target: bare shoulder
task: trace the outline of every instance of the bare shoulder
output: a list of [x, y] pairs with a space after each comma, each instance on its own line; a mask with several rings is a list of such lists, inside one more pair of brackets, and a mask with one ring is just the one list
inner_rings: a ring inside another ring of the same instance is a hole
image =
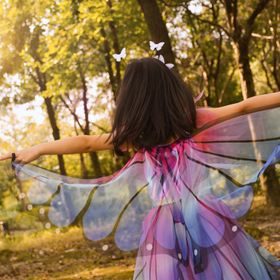
[[214, 109], [216, 108], [208, 107], [197, 107], [196, 112], [196, 120], [198, 127], [202, 126], [205, 123], [211, 121], [216, 118], [215, 110]]
[[244, 104], [243, 100], [240, 102], [236, 103], [219, 107], [197, 107], [196, 114], [197, 112], [197, 127], [200, 127], [206, 123], [212, 121], [216, 119], [221, 119], [225, 120], [242, 114], [245, 113]]

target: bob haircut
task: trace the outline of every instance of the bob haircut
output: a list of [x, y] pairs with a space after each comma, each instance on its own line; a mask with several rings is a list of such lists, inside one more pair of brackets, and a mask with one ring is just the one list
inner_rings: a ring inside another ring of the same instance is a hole
[[191, 90], [178, 74], [174, 70], [170, 70], [164, 63], [157, 59], [149, 56], [148, 58], [134, 59], [130, 61], [125, 70], [124, 77], [118, 90], [115, 113], [111, 133], [114, 152], [118, 155], [124, 155], [120, 146], [125, 144], [131, 146], [137, 150], [143, 148], [149, 149], [155, 146], [165, 144], [171, 139], [189, 138], [196, 127], [196, 107], [193, 98], [193, 94]]

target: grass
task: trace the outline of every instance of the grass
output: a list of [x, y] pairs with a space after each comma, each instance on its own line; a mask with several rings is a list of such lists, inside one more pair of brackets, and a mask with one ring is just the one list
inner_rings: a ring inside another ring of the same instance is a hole
[[[135, 257], [135, 252], [129, 253], [119, 251], [114, 245], [111, 240], [100, 242], [90, 242], [84, 238], [81, 229], [77, 228], [71, 228], [66, 232], [58, 234], [52, 230], [44, 231], [34, 234], [25, 234], [0, 242], [0, 279], [49, 279], [125, 279], [131, 279], [133, 274]], [[107, 251], [103, 251], [102, 246], [106, 244], [110, 246]]]
[[[0, 237], [0, 280], [45, 280], [59, 279], [62, 280], [74, 279], [115, 280], [123, 280], [132, 279], [135, 262], [136, 251], [130, 252], [122, 252], [115, 246], [112, 239], [108, 238], [99, 242], [93, 242], [85, 239], [80, 228], [73, 227], [60, 233], [56, 233], [54, 229], [30, 233], [22, 233], [10, 238], [6, 238]], [[239, 221], [248, 233], [258, 240], [267, 249], [274, 255], [280, 259], [280, 208], [273, 208], [265, 205], [264, 197], [259, 196], [255, 196], [253, 204], [249, 213]], [[103, 251], [104, 245], [108, 245], [108, 249]]]

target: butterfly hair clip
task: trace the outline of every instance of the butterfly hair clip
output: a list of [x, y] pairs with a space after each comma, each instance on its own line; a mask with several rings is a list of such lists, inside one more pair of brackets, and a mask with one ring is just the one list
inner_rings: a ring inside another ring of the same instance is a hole
[[[152, 51], [156, 50], [157, 52], [161, 50], [165, 43], [166, 42], [162, 42], [156, 43], [152, 41], [149, 41], [150, 47], [150, 48]], [[170, 63], [165, 63], [165, 59], [164, 59], [163, 55], [158, 55], [154, 57], [162, 62], [170, 69], [174, 67], [174, 64]]]
[[[157, 52], [161, 50], [165, 43], [166, 42], [162, 42], [156, 43], [152, 41], [149, 41], [150, 47], [150, 49]], [[119, 54], [113, 54], [114, 59], [118, 62], [119, 62], [126, 57], [126, 48], [123, 48]], [[165, 63], [165, 59], [164, 59], [163, 55], [158, 55], [154, 57], [156, 58], [162, 62], [170, 69], [174, 67], [174, 64], [170, 63]]]
[[174, 64], [170, 63], [165, 63], [165, 60], [163, 56], [161, 55], [156, 56], [154, 57], [159, 60], [165, 64], [169, 69], [172, 69], [174, 66]]
[[126, 48], [123, 48], [119, 54], [113, 54], [114, 59], [118, 62], [119, 62], [126, 57]]
[[160, 51], [165, 43], [166, 42], [162, 42], [156, 43], [152, 41], [149, 41], [151, 51], [152, 50]]

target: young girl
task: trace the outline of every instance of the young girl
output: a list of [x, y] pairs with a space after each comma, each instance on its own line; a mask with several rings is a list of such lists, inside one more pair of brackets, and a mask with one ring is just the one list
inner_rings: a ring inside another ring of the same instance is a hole
[[[280, 136], [280, 92], [252, 97], [238, 103], [217, 108], [197, 108], [191, 91], [175, 71], [171, 70], [160, 60], [153, 58], [142, 58], [130, 62], [126, 68], [123, 80], [118, 94], [113, 126], [110, 134], [71, 137], [38, 145], [2, 156], [0, 160], [13, 159], [12, 164], [18, 177], [23, 181], [28, 178], [36, 182], [27, 193], [32, 204], [41, 204], [51, 200], [48, 216], [53, 224], [60, 227], [66, 226], [82, 215], [85, 235], [92, 240], [99, 240], [111, 234], [115, 236], [115, 243], [121, 250], [130, 250], [138, 248], [135, 270], [133, 279], [157, 280], [198, 279], [235, 279], [260, 279], [278, 279], [277, 271], [280, 267], [280, 263], [240, 227], [237, 220], [249, 211], [253, 196], [251, 184], [255, 182], [268, 166], [277, 163], [280, 158], [279, 140]], [[133, 150], [133, 155], [122, 169], [109, 176], [88, 180], [61, 176], [28, 163], [43, 155], [83, 153], [112, 149], [120, 156], [124, 150]]]

